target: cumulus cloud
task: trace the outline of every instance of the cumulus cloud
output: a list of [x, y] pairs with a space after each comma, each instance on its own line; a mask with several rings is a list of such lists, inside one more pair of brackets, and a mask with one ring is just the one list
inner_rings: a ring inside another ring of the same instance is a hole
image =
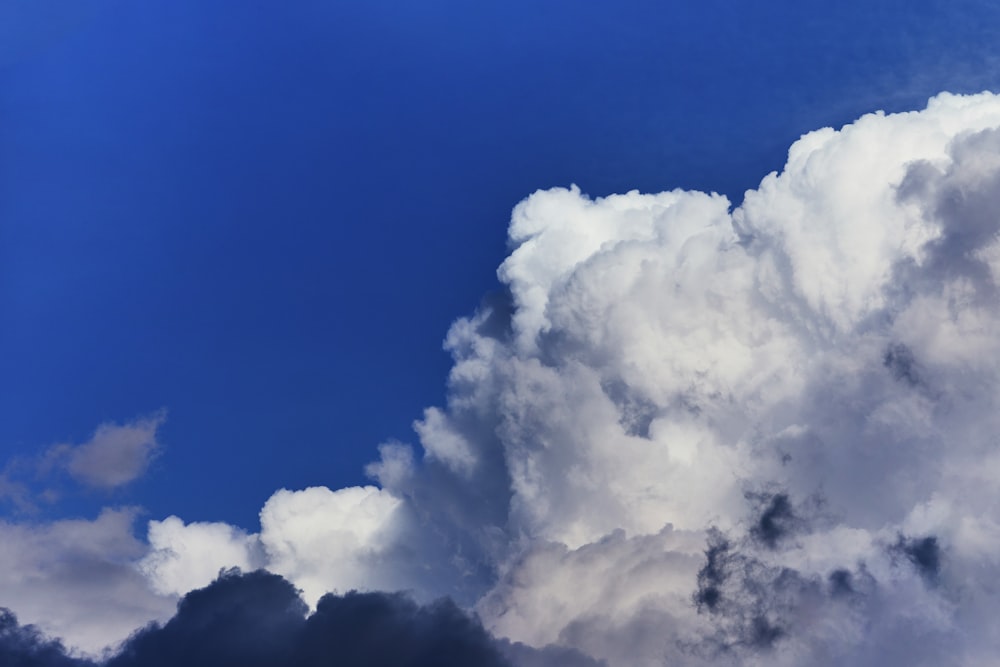
[[267, 502], [261, 512], [261, 532], [253, 534], [223, 523], [185, 523], [177, 517], [150, 522], [148, 536], [150, 550], [138, 565], [158, 592], [179, 595], [207, 585], [223, 570], [230, 568], [253, 569], [264, 567], [295, 582], [311, 605], [327, 592], [352, 590], [358, 588], [405, 588], [396, 574], [405, 564], [392, 554], [399, 549], [390, 540], [400, 534], [396, 527], [401, 501], [384, 490], [371, 486], [331, 490], [324, 487], [314, 487], [299, 491], [279, 490]]
[[573, 187], [536, 192], [514, 208], [510, 230], [512, 251], [498, 271], [507, 290], [452, 326], [444, 343], [454, 358], [445, 405], [428, 409], [415, 425], [419, 446], [387, 442], [368, 471], [379, 487], [279, 491], [264, 505], [260, 533], [171, 519], [152, 523], [142, 570], [160, 591], [181, 594], [227, 566], [264, 567], [289, 579], [320, 617], [327, 590], [411, 589], [421, 604], [446, 594], [475, 611], [511, 661], [536, 665], [540, 655], [616, 665], [992, 665], [1000, 642], [990, 623], [1000, 610], [1000, 597], [991, 582], [1000, 577], [1000, 455], [997, 451], [1000, 374], [1000, 96], [940, 94], [919, 112], [868, 115], [838, 130], [826, 127], [793, 144], [783, 170], [769, 175], [735, 207], [723, 196], [699, 192], [629, 193], [593, 199]]
[[139, 564], [139, 569], [146, 575], [155, 591], [165, 595], [182, 595], [189, 591], [206, 586], [218, 576], [220, 571], [232, 568], [256, 569], [262, 561], [256, 536], [249, 535], [240, 529], [224, 523], [198, 522], [187, 524], [177, 517], [172, 516], [160, 521], [149, 521], [148, 536], [149, 550]]
[[[769, 175], [734, 210], [723, 196], [681, 191], [589, 198], [574, 188], [537, 192], [515, 208], [511, 225], [512, 253], [499, 270], [514, 308], [503, 331], [487, 309], [454, 325], [446, 342], [455, 359], [447, 407], [425, 417], [418, 432], [427, 453], [416, 473], [379, 475], [379, 482], [431, 516], [437, 533], [463, 546], [463, 557], [490, 564], [477, 609], [494, 632], [531, 644], [559, 642], [615, 664], [877, 664], [895, 660], [934, 665], [958, 655], [967, 665], [986, 661], [998, 650], [991, 632], [967, 635], [972, 613], [1000, 602], [968, 579], [994, 570], [996, 488], [982, 466], [995, 458], [997, 358], [1000, 161], [996, 160], [1000, 101], [990, 94], [964, 97], [945, 94], [917, 113], [868, 115], [845, 127], [814, 131], [792, 146], [784, 170]], [[390, 450], [376, 472], [398, 470], [398, 450]], [[444, 476], [459, 490], [442, 500], [439, 490]], [[489, 514], [482, 505], [505, 508], [506, 514]]]

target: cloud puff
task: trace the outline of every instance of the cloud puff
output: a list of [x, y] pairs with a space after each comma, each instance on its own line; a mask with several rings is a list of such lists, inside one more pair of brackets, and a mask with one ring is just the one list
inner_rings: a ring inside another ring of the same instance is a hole
[[508, 640], [507, 657], [532, 649], [619, 665], [988, 665], [1000, 651], [990, 620], [1000, 613], [1000, 598], [990, 583], [1000, 577], [999, 456], [1000, 259], [1000, 97], [939, 95], [921, 112], [867, 115], [841, 129], [810, 132], [791, 147], [784, 170], [770, 174], [735, 207], [720, 195], [682, 191], [589, 198], [575, 188], [538, 191], [515, 208], [510, 229], [512, 252], [498, 272], [508, 291], [452, 326], [445, 343], [454, 359], [445, 406], [428, 409], [416, 425], [419, 447], [387, 442], [368, 471], [381, 487], [278, 491], [261, 512], [261, 533], [168, 520], [152, 523], [144, 570], [160, 590], [181, 593], [225, 566], [246, 563], [280, 572], [322, 610], [325, 590], [411, 589], [424, 602], [445, 594], [478, 611], [485, 628]]
[[232, 568], [256, 569], [263, 560], [257, 538], [237, 528], [224, 523], [196, 522], [186, 524], [179, 518], [173, 516], [160, 521], [149, 521], [147, 540], [149, 544], [149, 551], [139, 563], [139, 568], [149, 580], [154, 589], [164, 595], [182, 595], [187, 592], [207, 585], [217, 577], [220, 571]]
[[143, 475], [160, 448], [157, 438], [157, 431], [166, 419], [166, 410], [162, 410], [123, 424], [107, 423], [101, 424], [87, 442], [78, 445], [64, 444], [53, 447], [44, 456], [43, 467], [63, 469], [76, 480], [93, 488], [112, 489], [133, 481]]
[[150, 522], [148, 537], [150, 549], [139, 565], [156, 590], [164, 594], [180, 594], [210, 584], [221, 570], [234, 567], [249, 569], [263, 567], [293, 580], [313, 606], [324, 593], [362, 588], [399, 588], [403, 586], [392, 578], [404, 562], [393, 557], [390, 537], [399, 537], [396, 528], [401, 501], [385, 491], [372, 486], [347, 488], [333, 491], [322, 486], [296, 491], [280, 490], [269, 499], [261, 511], [261, 532], [253, 535], [223, 523], [185, 523], [176, 517]]

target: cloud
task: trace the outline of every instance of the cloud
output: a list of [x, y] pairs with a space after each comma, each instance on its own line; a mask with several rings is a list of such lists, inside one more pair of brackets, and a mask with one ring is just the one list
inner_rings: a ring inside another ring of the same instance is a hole
[[9, 461], [0, 474], [0, 498], [9, 502], [20, 512], [26, 514], [34, 512], [37, 508], [31, 490], [27, 484], [17, 479], [21, 461]]
[[40, 519], [39, 505], [59, 498], [60, 473], [65, 473], [89, 486], [108, 490], [131, 481], [143, 472], [158, 449], [156, 434], [165, 417], [164, 410], [123, 424], [106, 423], [98, 427], [89, 441], [79, 445], [56, 445], [39, 456], [9, 459], [0, 475], [0, 496], [7, 496], [24, 518], [18, 521], [0, 519], [0, 602], [24, 621], [66, 641], [72, 647], [95, 655], [127, 638], [139, 625], [168, 616], [176, 600], [173, 590], [160, 594], [136, 566], [147, 553], [149, 547], [133, 534], [134, 524], [143, 511], [137, 507], [104, 507], [94, 519], [78, 518], [49, 521]]
[[486, 626], [498, 636], [514, 637], [530, 646], [569, 645], [589, 656], [615, 664], [662, 663], [667, 656], [676, 653], [676, 643], [703, 623], [691, 610], [690, 595], [702, 559], [703, 535], [699, 532], [680, 531], [668, 526], [653, 535], [628, 536], [619, 530], [598, 541], [573, 549], [556, 542], [536, 542], [507, 567], [507, 571], [476, 607]]
[[179, 518], [172, 516], [160, 521], [149, 521], [147, 538], [150, 548], [138, 565], [156, 591], [164, 595], [182, 595], [187, 592], [208, 585], [217, 577], [220, 571], [232, 568], [255, 569], [264, 561], [257, 538], [235, 527], [222, 523], [198, 522], [186, 524]]
[[265, 665], [291, 664], [290, 645], [303, 625], [307, 609], [290, 584], [277, 575], [260, 572], [243, 575], [233, 572], [222, 576], [210, 586], [190, 592], [179, 602], [176, 614], [162, 626], [153, 624], [134, 635], [109, 662], [109, 667], [144, 666], [187, 664], [193, 665], [226, 664]]
[[[992, 621], [1000, 611], [1000, 596], [991, 583], [1000, 577], [1000, 462], [995, 435], [1000, 429], [1000, 216], [1000, 96], [940, 94], [918, 112], [867, 115], [838, 130], [827, 128], [805, 135], [791, 147], [783, 171], [771, 173], [736, 206], [717, 194], [680, 191], [590, 198], [574, 187], [536, 192], [514, 208], [510, 230], [511, 252], [498, 271], [507, 291], [451, 327], [444, 344], [454, 359], [445, 405], [429, 408], [415, 426], [418, 443], [385, 443], [368, 471], [379, 486], [276, 492], [262, 510], [259, 534], [219, 524], [185, 524], [177, 517], [150, 523], [150, 552], [132, 556], [157, 590], [182, 594], [230, 565], [266, 568], [287, 578], [321, 619], [360, 604], [365, 618], [467, 628], [452, 607], [431, 604], [444, 595], [475, 611], [509, 660], [561, 659], [619, 666], [952, 664], [989, 665], [1000, 650]], [[414, 601], [378, 592], [412, 590]], [[323, 593], [362, 590], [338, 599]]]
[[94, 667], [94, 663], [88, 660], [74, 658], [68, 655], [60, 642], [47, 638], [33, 626], [23, 626], [19, 624], [15, 615], [8, 610], [0, 608], [0, 664], [22, 667]]
[[148, 536], [150, 549], [138, 565], [158, 592], [179, 595], [211, 583], [221, 570], [230, 568], [253, 569], [264, 567], [295, 582], [311, 606], [326, 592], [368, 588], [402, 588], [402, 582], [395, 580], [398, 571], [405, 568], [405, 556], [401, 558], [388, 536], [399, 537], [396, 528], [401, 501], [386, 491], [371, 486], [347, 488], [333, 491], [324, 487], [314, 487], [298, 491], [280, 490], [269, 499], [261, 511], [261, 531], [253, 535], [223, 523], [185, 523], [177, 517], [150, 522]]
[[88, 441], [77, 445], [65, 443], [53, 445], [37, 456], [17, 456], [6, 461], [0, 471], [0, 500], [6, 500], [22, 515], [37, 515], [42, 507], [58, 502], [68, 492], [65, 484], [67, 477], [78, 485], [109, 491], [130, 483], [144, 474], [161, 449], [156, 435], [166, 418], [166, 410], [160, 410], [149, 415], [120, 424], [108, 422], [100, 425]]
[[[208, 587], [190, 592], [179, 602], [176, 614], [163, 625], [154, 623], [137, 632], [114, 653], [99, 663], [104, 667], [150, 667], [179, 665], [241, 665], [248, 667], [313, 666], [336, 664], [345, 667], [414, 667], [474, 665], [485, 667], [510, 667], [499, 646], [475, 620], [445, 598], [423, 607], [401, 594], [350, 592], [343, 596], [325, 595], [318, 603], [315, 613], [306, 616], [307, 608], [292, 585], [278, 575], [260, 571], [243, 574], [234, 570], [224, 573]], [[60, 643], [46, 638], [31, 626], [20, 626], [13, 615], [6, 611], [0, 614], [0, 657], [10, 658], [2, 664], [44, 667], [95, 667], [93, 661], [69, 657]], [[531, 657], [537, 652], [529, 647], [504, 648]], [[573, 652], [553, 651], [554, 655], [576, 658]], [[581, 666], [593, 663], [585, 661], [560, 663]]]
[[99, 661], [71, 657], [59, 642], [47, 638], [32, 626], [21, 626], [11, 612], [0, 609], [0, 657], [4, 664], [34, 667], [143, 667], [240, 665], [244, 667], [318, 666], [335, 664], [344, 667], [438, 667], [475, 665], [483, 667], [529, 667], [542, 664], [558, 667], [599, 667], [595, 662], [571, 650], [552, 647], [542, 650], [493, 639], [475, 619], [446, 598], [422, 606], [400, 593], [347, 593], [342, 596], [324, 595], [311, 615], [292, 584], [278, 575], [260, 571], [245, 574], [230, 569], [206, 587], [187, 593], [177, 606], [176, 614], [162, 625], [153, 622], [129, 638], [119, 649]]
[[96, 654], [124, 639], [138, 627], [153, 619], [169, 617], [177, 598], [159, 596], [151, 590], [147, 581], [133, 566], [147, 548], [131, 531], [138, 512], [134, 508], [106, 509], [94, 520], [75, 519], [36, 524], [0, 522], [0, 601], [26, 622], [37, 625], [50, 635], [62, 638], [71, 646]]
[[87, 442], [78, 445], [62, 444], [49, 449], [43, 458], [42, 469], [63, 469], [74, 479], [88, 486], [104, 489], [113, 489], [133, 481], [145, 473], [150, 463], [159, 451], [160, 446], [157, 440], [157, 431], [166, 419], [166, 410], [162, 410], [123, 424], [107, 423], [101, 424]]
[[[407, 474], [379, 476], [379, 481], [429, 518], [436, 534], [463, 546], [462, 557], [488, 563], [494, 573], [477, 606], [487, 627], [516, 641], [566, 644], [613, 665], [701, 664], [724, 658], [740, 664], [876, 664], [877, 658], [933, 665], [958, 651], [965, 662], [985, 661], [998, 650], [990, 633], [964, 637], [957, 629], [966, 609], [990, 607], [991, 592], [980, 589], [973, 605], [960, 571], [996, 572], [997, 563], [986, 549], [1000, 546], [990, 514], [999, 496], [976, 460], [995, 460], [998, 311], [994, 297], [1000, 264], [996, 193], [1000, 191], [996, 139], [1000, 101], [990, 94], [963, 97], [944, 94], [919, 113], [868, 115], [843, 128], [812, 132], [793, 145], [783, 172], [770, 174], [734, 210], [723, 196], [681, 191], [588, 198], [575, 188], [537, 192], [516, 207], [511, 224], [512, 251], [500, 270], [514, 308], [500, 333], [488, 308], [455, 324], [446, 342], [455, 359], [447, 406], [423, 421], [418, 433], [427, 453]], [[378, 471], [400, 468], [389, 455]], [[487, 514], [483, 505], [506, 509], [506, 514]]]
[[900, 536], [897, 542], [893, 547], [894, 551], [900, 553], [906, 557], [928, 581], [934, 582], [940, 573], [942, 553], [936, 536], [929, 536], [921, 538], [907, 538]]

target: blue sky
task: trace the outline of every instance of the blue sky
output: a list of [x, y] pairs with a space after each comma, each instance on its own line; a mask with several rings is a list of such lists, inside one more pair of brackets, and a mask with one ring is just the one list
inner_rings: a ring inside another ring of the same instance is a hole
[[[198, 655], [257, 656], [264, 665], [345, 659], [439, 664], [463, 645], [480, 663], [522, 667], [713, 667], [720, 656], [736, 666], [989, 664], [996, 657], [1000, 536], [1000, 308], [1000, 4], [990, 0], [504, 2], [305, 0], [0, 0], [0, 662], [27, 653], [52, 666], [105, 667], [162, 659], [198, 664]], [[395, 627], [394, 641], [355, 628]]]
[[440, 343], [450, 323], [498, 287], [494, 271], [506, 254], [505, 235], [511, 207], [537, 188], [577, 184], [589, 195], [684, 188], [720, 191], [734, 200], [783, 163], [788, 145], [809, 129], [845, 123], [867, 111], [916, 108], [937, 91], [972, 92], [1000, 86], [996, 33], [1000, 10], [989, 2], [620, 2], [325, 2], [11, 1], [0, 10], [0, 221], [0, 446], [6, 458], [33, 456], [55, 443], [86, 441], [101, 422], [122, 422], [166, 408], [161, 454], [146, 477], [109, 494], [66, 486], [59, 501], [39, 508], [43, 516], [90, 516], [107, 502], [142, 505], [153, 519], [176, 513], [190, 520], [224, 520], [255, 530], [259, 507], [275, 489], [359, 484], [379, 442], [413, 439], [410, 423], [443, 399], [449, 360]]

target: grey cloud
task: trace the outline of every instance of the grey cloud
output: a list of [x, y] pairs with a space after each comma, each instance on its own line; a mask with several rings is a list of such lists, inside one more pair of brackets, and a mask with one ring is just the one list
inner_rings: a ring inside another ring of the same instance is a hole
[[72, 646], [96, 653], [124, 639], [137, 627], [151, 620], [168, 616], [174, 606], [175, 598], [157, 595], [132, 564], [145, 553], [145, 545], [134, 536], [132, 530], [138, 512], [135, 508], [105, 509], [96, 519], [61, 520], [49, 523], [0, 522], [0, 602], [13, 610], [23, 621], [37, 625], [48, 633], [62, 638]]
[[848, 595], [855, 592], [854, 577], [850, 570], [844, 569], [835, 569], [828, 577], [830, 593], [834, 596]]
[[709, 531], [708, 545], [705, 551], [705, 564], [699, 571], [697, 577], [698, 588], [693, 597], [695, 604], [699, 611], [706, 610], [713, 613], [723, 602], [723, 595], [722, 588], [731, 576], [729, 562], [732, 558], [732, 546], [727, 538], [717, 528]]
[[518, 667], [606, 667], [606, 662], [589, 657], [577, 650], [565, 647], [551, 645], [540, 648], [535, 648], [519, 642], [511, 642], [507, 640], [501, 640], [497, 643], [500, 651], [512, 664]]
[[912, 386], [917, 386], [920, 382], [920, 377], [917, 368], [917, 362], [911, 350], [905, 345], [901, 343], [893, 343], [888, 345], [883, 357], [883, 364], [895, 378]]
[[688, 646], [697, 653], [712, 655], [737, 651], [759, 652], [772, 649], [793, 632], [794, 614], [805, 598], [815, 600], [822, 595], [817, 582], [790, 568], [771, 565], [754, 556], [752, 551], [743, 551], [719, 531], [711, 531], [705, 554], [706, 562], [698, 574], [698, 587], [693, 597], [699, 611], [711, 615], [713, 630], [699, 643]]
[[745, 496], [757, 505], [758, 515], [750, 530], [750, 535], [769, 548], [774, 549], [780, 541], [793, 534], [801, 521], [793, 509], [791, 501], [786, 493], [752, 493], [748, 492]]
[[[166, 419], [166, 410], [162, 410], [121, 423], [106, 422], [98, 426], [88, 440], [79, 444], [64, 443], [51, 446], [38, 455], [15, 457], [5, 462], [0, 473], [0, 500], [6, 500], [21, 514], [30, 516], [38, 513], [40, 508], [58, 501], [70, 493], [80, 484], [94, 489], [112, 490], [133, 481], [144, 474], [161, 449], [157, 432]], [[68, 487], [66, 483], [69, 478], [76, 483]]]
[[77, 445], [60, 445], [50, 450], [46, 456], [51, 465], [62, 467], [75, 479], [89, 486], [106, 489], [110, 489], [129, 483], [142, 475], [158, 452], [160, 446], [157, 440], [157, 431], [166, 419], [166, 411], [160, 411], [122, 424], [102, 423], [87, 442]]
[[925, 245], [927, 257], [917, 264], [906, 262], [902, 264], [897, 289], [907, 288], [918, 291], [935, 290], [948, 281], [957, 277], [970, 279], [982, 299], [995, 298], [997, 293], [996, 277], [980, 251], [996, 243], [1000, 220], [995, 214], [1000, 205], [1000, 127], [957, 135], [948, 148], [950, 159], [946, 166], [938, 166], [928, 161], [918, 161], [910, 166], [898, 190], [900, 201], [918, 206], [926, 220], [938, 227], [938, 234]]
[[[698, 640], [680, 641], [681, 654], [713, 664], [756, 664], [762, 657], [771, 664], [836, 664], [869, 666], [891, 664], [937, 665], [946, 662], [959, 644], [961, 629], [939, 624], [938, 611], [917, 608], [931, 603], [941, 580], [944, 556], [936, 536], [914, 538], [900, 535], [884, 549], [888, 558], [872, 564], [883, 572], [877, 577], [863, 560], [835, 566], [824, 576], [792, 566], [801, 546], [777, 541], [771, 545], [753, 534], [760, 526], [752, 523], [744, 535], [728, 535], [717, 529], [710, 530], [692, 601], [699, 613], [711, 621]], [[766, 508], [793, 507], [787, 495], [772, 494]], [[918, 575], [893, 582], [891, 572], [903, 567]], [[872, 561], [880, 560], [879, 551], [871, 552]], [[811, 520], [800, 518], [804, 525]]]

